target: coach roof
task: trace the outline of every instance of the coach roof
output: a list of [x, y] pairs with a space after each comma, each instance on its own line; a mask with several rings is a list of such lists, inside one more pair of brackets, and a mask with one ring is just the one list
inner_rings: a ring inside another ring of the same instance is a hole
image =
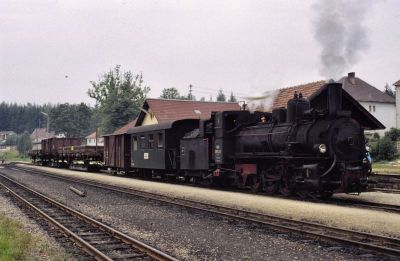
[[179, 120], [167, 122], [165, 122], [157, 124], [147, 125], [135, 127], [128, 130], [127, 133], [130, 134], [146, 132], [163, 130], [170, 129], [174, 127], [174, 125], [184, 122], [192, 122], [194, 123], [199, 121], [199, 119], [186, 119], [182, 120]]

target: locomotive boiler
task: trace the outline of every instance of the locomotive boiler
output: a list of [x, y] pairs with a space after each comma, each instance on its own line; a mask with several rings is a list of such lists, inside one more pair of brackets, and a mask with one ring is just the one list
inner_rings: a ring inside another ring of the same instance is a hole
[[[335, 193], [358, 193], [366, 190], [370, 170], [365, 159], [366, 154], [364, 133], [358, 122], [353, 118], [350, 111], [342, 110], [342, 85], [338, 83], [329, 83], [324, 87], [327, 91], [326, 109], [319, 109], [311, 108], [308, 100], [302, 97], [301, 93], [295, 93], [292, 99], [288, 101], [287, 108], [278, 108], [269, 113], [241, 111], [234, 112], [230, 111], [215, 113], [210, 120], [200, 124], [199, 132], [185, 136], [181, 142], [181, 166], [185, 171], [185, 176], [198, 176], [200, 168], [212, 172], [207, 175], [202, 174], [202, 179], [210, 179], [214, 182], [242, 187], [249, 187], [253, 190], [272, 194], [279, 192], [285, 195], [297, 194], [301, 196], [313, 196], [328, 197]], [[193, 163], [198, 159], [208, 158], [208, 162]]]

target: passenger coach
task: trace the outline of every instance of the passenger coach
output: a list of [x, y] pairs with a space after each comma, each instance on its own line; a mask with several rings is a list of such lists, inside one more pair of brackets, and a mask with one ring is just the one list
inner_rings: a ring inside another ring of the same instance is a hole
[[153, 174], [167, 174], [171, 172], [175, 173], [180, 167], [180, 141], [186, 133], [190, 132], [199, 127], [199, 120], [195, 119], [186, 119], [160, 124], [136, 127], [128, 130], [131, 140], [131, 169], [136, 172], [145, 176], [150, 176]]

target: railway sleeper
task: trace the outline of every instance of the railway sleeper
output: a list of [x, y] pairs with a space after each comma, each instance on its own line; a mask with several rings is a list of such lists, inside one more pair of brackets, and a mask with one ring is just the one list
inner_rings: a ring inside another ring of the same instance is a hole
[[120, 255], [110, 256], [113, 260], [124, 259], [130, 259], [135, 258], [146, 257], [146, 255], [145, 254], [133, 253], [131, 254], [122, 254]]
[[112, 250], [123, 250], [130, 249], [132, 248], [128, 246], [121, 243], [117, 244], [111, 245], [104, 245], [98, 246], [98, 248], [104, 251], [105, 250], [109, 251]]

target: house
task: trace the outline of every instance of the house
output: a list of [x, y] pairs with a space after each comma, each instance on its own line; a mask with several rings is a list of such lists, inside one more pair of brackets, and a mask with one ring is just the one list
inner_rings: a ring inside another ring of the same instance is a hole
[[6, 143], [5, 142], [9, 136], [17, 134], [15, 132], [11, 131], [0, 131], [0, 144]]
[[[388, 130], [393, 127], [396, 127], [396, 112], [395, 99], [374, 87], [363, 80], [355, 76], [354, 71], [337, 81], [343, 84], [343, 106], [352, 111], [354, 117], [358, 119], [365, 130], [365, 135], [370, 136], [376, 132], [381, 136]], [[292, 98], [295, 91], [300, 92], [306, 97], [310, 99], [311, 105], [321, 92], [321, 88], [325, 85], [326, 81], [318, 81], [310, 83], [292, 87], [281, 89], [275, 99], [272, 106], [273, 108], [286, 107], [287, 101]], [[360, 104], [362, 108], [356, 108], [349, 105], [351, 98]]]
[[238, 103], [228, 102], [211, 102], [187, 100], [159, 99], [146, 99], [142, 107], [142, 109], [137, 119], [135, 126], [141, 126], [160, 123], [169, 122], [182, 119], [205, 119], [210, 118], [211, 112], [215, 111], [236, 110], [240, 110], [241, 108]]
[[[86, 141], [86, 145], [89, 146], [96, 146], [96, 131], [94, 131], [94, 132], [85, 137]], [[104, 138], [100, 135], [98, 133], [97, 138], [97, 146], [103, 146], [104, 144]]]
[[32, 144], [32, 150], [40, 150], [41, 148], [41, 141], [44, 139], [56, 137], [55, 132], [47, 132], [47, 129], [45, 128], [36, 128], [32, 133], [30, 136], [30, 137]]

